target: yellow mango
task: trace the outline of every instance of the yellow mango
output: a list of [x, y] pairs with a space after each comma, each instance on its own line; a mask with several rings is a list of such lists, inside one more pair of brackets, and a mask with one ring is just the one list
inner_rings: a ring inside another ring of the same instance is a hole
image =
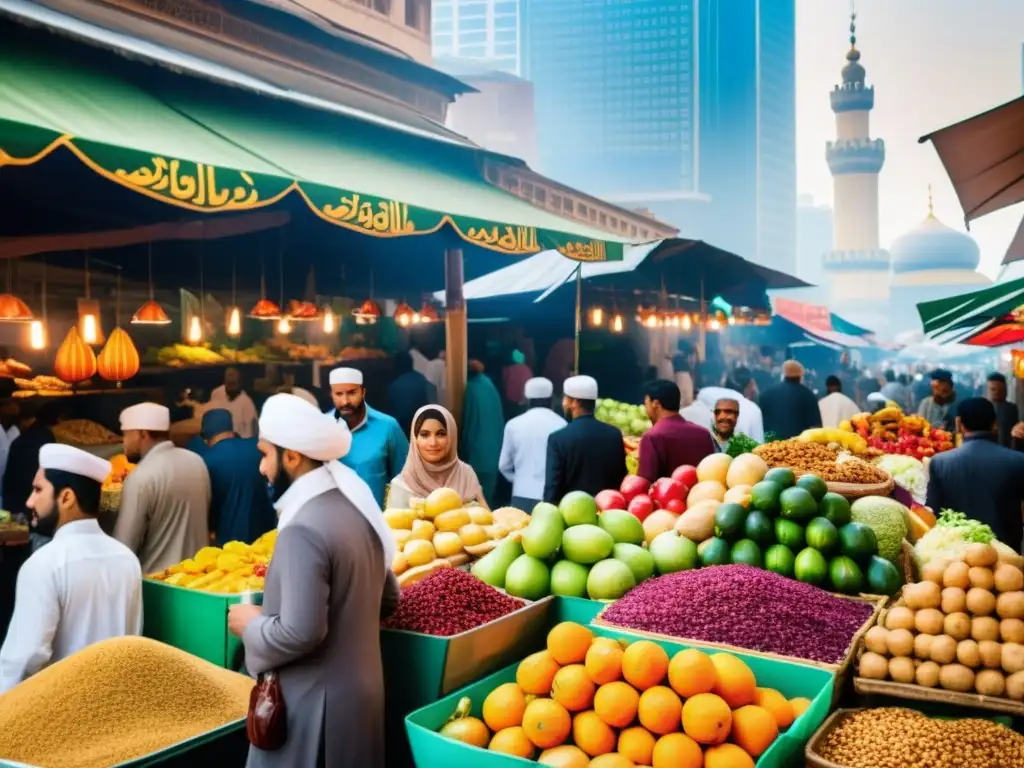
[[410, 567], [408, 561], [403, 554], [399, 553], [395, 555], [392, 564], [392, 570], [396, 575], [400, 575]]
[[413, 510], [407, 509], [394, 509], [384, 511], [383, 515], [385, 521], [390, 528], [407, 530], [411, 529], [416, 518], [416, 514]]
[[406, 530], [400, 530], [392, 529], [391, 532], [396, 545], [397, 549], [401, 550], [407, 542], [413, 538], [412, 531]]
[[465, 509], [461, 508], [438, 514], [434, 519], [434, 525], [438, 531], [453, 532], [457, 532], [462, 526], [470, 524], [471, 520], [468, 512]]
[[463, 549], [463, 545], [458, 533], [452, 532], [437, 532], [433, 537], [432, 542], [435, 550], [436, 556], [441, 558], [450, 557], [462, 553]]
[[461, 527], [458, 532], [461, 542], [463, 546], [472, 546], [481, 544], [488, 540], [488, 536], [483, 526], [475, 523], [471, 523]]
[[507, 536], [511, 531], [507, 526], [495, 524], [496, 525], [487, 525], [483, 527], [490, 540], [494, 540], [501, 539]]
[[431, 522], [426, 520], [416, 520], [412, 523], [411, 536], [412, 539], [422, 539], [428, 541], [432, 539], [436, 531], [435, 525]]
[[493, 516], [490, 510], [477, 506], [471, 506], [468, 510], [471, 522], [474, 524], [484, 526], [493, 524]]
[[433, 546], [430, 541], [419, 539], [413, 539], [407, 543], [402, 553], [411, 567], [422, 566], [432, 561], [437, 557]]
[[225, 552], [217, 558], [216, 564], [218, 569], [223, 571], [230, 572], [235, 570], [242, 566], [243, 562], [239, 555]]
[[237, 554], [241, 556], [247, 555], [251, 549], [250, 545], [240, 541], [230, 541], [225, 544], [223, 548], [224, 552], [227, 553]]
[[204, 566], [216, 562], [217, 557], [223, 552], [219, 547], [207, 546], [199, 550], [193, 559], [198, 563]]

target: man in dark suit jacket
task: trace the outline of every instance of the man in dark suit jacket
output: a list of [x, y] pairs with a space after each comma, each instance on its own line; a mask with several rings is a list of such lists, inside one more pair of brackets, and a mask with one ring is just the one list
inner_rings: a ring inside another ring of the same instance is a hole
[[548, 439], [544, 501], [557, 504], [566, 493], [577, 490], [595, 495], [603, 489], [618, 489], [626, 474], [624, 445], [621, 430], [598, 421], [593, 416], [599, 389], [596, 380], [589, 376], [575, 376], [566, 379], [563, 385], [563, 410], [570, 423], [565, 427], [552, 433]]
[[996, 414], [992, 403], [982, 398], [969, 398], [960, 404], [957, 415], [963, 438], [961, 447], [935, 456], [930, 462], [927, 504], [936, 515], [944, 508], [955, 510], [990, 526], [998, 540], [1021, 552], [1024, 529], [1021, 506], [1024, 501], [1024, 455], [999, 445], [996, 436]]
[[805, 430], [822, 426], [821, 416], [817, 399], [812, 391], [801, 382], [805, 371], [799, 361], [789, 360], [783, 364], [783, 381], [761, 393], [759, 404], [763, 414], [765, 433], [771, 432], [779, 439], [787, 439], [795, 437]]

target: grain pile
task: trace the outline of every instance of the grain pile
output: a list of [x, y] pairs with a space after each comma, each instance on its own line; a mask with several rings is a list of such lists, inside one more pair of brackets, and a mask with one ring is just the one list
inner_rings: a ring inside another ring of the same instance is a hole
[[837, 482], [855, 484], [874, 484], [888, 482], [890, 475], [872, 464], [850, 454], [844, 453], [824, 444], [804, 442], [794, 439], [769, 443], [756, 447], [753, 452], [762, 458], [771, 468], [784, 467], [799, 472], [808, 472], [814, 474], [828, 482]]
[[47, 668], [0, 696], [0, 758], [48, 768], [103, 768], [148, 755], [246, 716], [252, 679], [221, 668], [157, 641], [139, 637], [123, 637], [97, 643]]

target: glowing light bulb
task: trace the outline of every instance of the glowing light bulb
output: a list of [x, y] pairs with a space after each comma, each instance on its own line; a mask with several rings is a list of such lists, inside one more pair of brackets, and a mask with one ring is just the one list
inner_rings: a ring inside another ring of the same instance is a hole
[[188, 343], [193, 344], [199, 344], [203, 341], [202, 327], [199, 316], [193, 315], [190, 320], [187, 336]]
[[692, 323], [690, 316], [684, 314], [681, 320], [681, 324], [683, 329], [688, 331], [691, 329]]
[[287, 317], [283, 317], [278, 321], [277, 328], [278, 333], [283, 334], [287, 334], [291, 332], [292, 328], [290, 321]]
[[323, 329], [324, 333], [333, 333], [335, 329], [335, 317], [333, 311], [328, 307], [323, 314]]
[[422, 320], [421, 316], [419, 312], [414, 312], [412, 318], [412, 323], [415, 324], [419, 324]]
[[82, 316], [81, 321], [81, 329], [82, 337], [85, 343], [91, 345], [98, 344], [98, 325], [96, 316], [90, 312]]
[[241, 333], [241, 320], [240, 309], [237, 307], [232, 307], [230, 311], [226, 331], [229, 337], [238, 337]]
[[644, 324], [649, 328], [657, 328], [657, 317], [651, 313], [646, 319]]
[[399, 325], [403, 327], [408, 327], [412, 322], [412, 317], [410, 314], [403, 312], [398, 315], [396, 319], [397, 319]]
[[622, 316], [617, 314], [614, 317], [612, 321], [612, 332], [622, 332], [624, 324]]
[[603, 324], [604, 317], [603, 316], [603, 310], [600, 306], [591, 308], [590, 317], [590, 322], [592, 326], [599, 326]]
[[709, 326], [711, 330], [719, 330], [721, 326], [720, 322], [717, 318], [710, 321]]
[[735, 317], [731, 315], [728, 319], [728, 323], [730, 326], [734, 326], [736, 322]]
[[33, 320], [30, 326], [30, 347], [35, 350], [41, 350], [46, 348], [44, 326], [40, 320]]

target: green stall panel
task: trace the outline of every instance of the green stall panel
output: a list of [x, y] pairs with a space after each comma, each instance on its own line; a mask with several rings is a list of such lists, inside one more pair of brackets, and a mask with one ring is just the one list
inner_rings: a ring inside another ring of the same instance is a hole
[[[480, 717], [482, 704], [488, 693], [500, 684], [515, 681], [516, 663], [482, 680], [453, 693], [408, 715], [406, 719], [406, 727], [412, 755], [416, 768], [516, 768], [537, 763], [506, 755], [493, 753], [442, 737], [436, 732], [451, 716], [459, 700], [465, 696], [471, 698], [474, 716]], [[805, 697], [812, 700], [812, 704], [772, 745], [757, 761], [757, 768], [787, 768], [801, 763], [803, 747], [828, 714], [834, 687], [834, 674], [827, 670], [758, 656], [735, 653], [749, 665], [761, 686], [776, 688], [788, 698]], [[611, 631], [601, 627], [592, 627], [596, 635], [634, 640], [644, 639], [626, 632]], [[656, 641], [671, 655], [690, 646], [683, 643]]]
[[[155, 581], [143, 580], [143, 635], [175, 647], [224, 668], [241, 670], [243, 661], [242, 642], [227, 630], [227, 617], [229, 607], [242, 601], [242, 594], [220, 594], [188, 589]], [[256, 593], [253, 602], [262, 603], [262, 593]]]

